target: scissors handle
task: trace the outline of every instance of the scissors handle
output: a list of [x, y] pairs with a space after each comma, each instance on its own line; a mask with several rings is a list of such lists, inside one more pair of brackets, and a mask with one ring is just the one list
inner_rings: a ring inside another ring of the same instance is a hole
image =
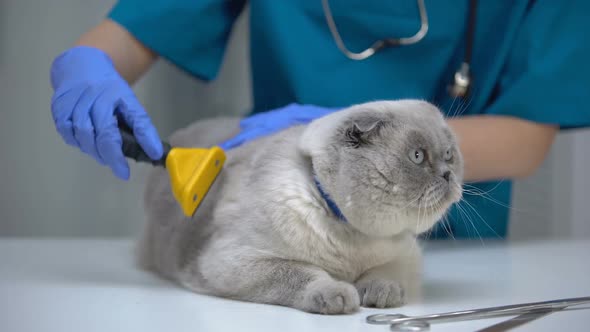
[[367, 323], [372, 324], [397, 324], [412, 321], [425, 321], [429, 322], [438, 321], [451, 321], [463, 319], [465, 320], [514, 315], [528, 312], [533, 310], [542, 309], [562, 309], [570, 306], [590, 303], [590, 297], [578, 297], [539, 302], [535, 302], [511, 305], [484, 308], [443, 313], [419, 316], [407, 316], [396, 314], [389, 315], [385, 314], [372, 315], [367, 317]]

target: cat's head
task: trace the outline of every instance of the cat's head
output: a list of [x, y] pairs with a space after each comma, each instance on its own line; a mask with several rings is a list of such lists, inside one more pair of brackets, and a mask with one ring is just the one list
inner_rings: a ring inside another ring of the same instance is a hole
[[378, 236], [390, 236], [408, 231], [418, 234], [430, 229], [444, 214], [450, 206], [461, 198], [462, 192], [463, 162], [455, 136], [448, 126], [438, 108], [427, 102], [416, 100], [380, 101], [356, 105], [316, 120], [307, 127], [300, 141], [300, 149], [311, 158], [313, 171], [324, 189], [330, 196], [353, 227], [367, 235]]

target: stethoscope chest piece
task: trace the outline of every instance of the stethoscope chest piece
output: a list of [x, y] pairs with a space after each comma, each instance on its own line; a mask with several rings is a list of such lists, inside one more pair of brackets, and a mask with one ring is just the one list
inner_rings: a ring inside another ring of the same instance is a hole
[[469, 92], [471, 85], [471, 78], [469, 65], [467, 62], [463, 62], [459, 70], [455, 72], [453, 82], [448, 88], [448, 92], [451, 97], [458, 98], [464, 98]]

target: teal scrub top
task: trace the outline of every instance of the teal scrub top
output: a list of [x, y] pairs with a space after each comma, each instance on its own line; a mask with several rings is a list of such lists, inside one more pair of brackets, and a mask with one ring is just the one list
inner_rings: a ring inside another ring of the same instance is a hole
[[[587, 126], [590, 122], [590, 84], [590, 43], [587, 38], [590, 1], [582, 0], [557, 1], [551, 0], [479, 1], [471, 67], [474, 80], [470, 96], [465, 101], [455, 101], [447, 95], [447, 87], [463, 58], [468, 0], [425, 0], [430, 27], [426, 37], [417, 44], [386, 49], [363, 61], [349, 60], [338, 49], [326, 23], [321, 0], [250, 0], [250, 56], [254, 100], [253, 113], [277, 108], [293, 102], [330, 107], [339, 107], [380, 99], [421, 98], [435, 103], [449, 116], [482, 114], [512, 116], [542, 123], [557, 124], [563, 129]], [[121, 25], [148, 47], [180, 68], [203, 80], [213, 80], [218, 72], [232, 26], [247, 1], [211, 0], [120, 0], [109, 14], [110, 18]], [[379, 39], [411, 36], [418, 30], [420, 22], [416, 0], [385, 1], [381, 0], [331, 0], [330, 4], [336, 25], [349, 50], [361, 51]], [[511, 181], [505, 180], [498, 182], [473, 183], [484, 195], [465, 194], [465, 201], [452, 208], [444, 223], [439, 223], [431, 237], [445, 237], [450, 230], [455, 238], [483, 237], [505, 237], [507, 233], [511, 190]]]

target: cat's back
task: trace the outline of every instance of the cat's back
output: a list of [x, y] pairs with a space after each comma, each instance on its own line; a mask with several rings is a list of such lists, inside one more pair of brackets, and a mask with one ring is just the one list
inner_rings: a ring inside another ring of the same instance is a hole
[[[149, 174], [144, 192], [144, 204], [147, 220], [143, 233], [138, 245], [138, 262], [142, 267], [159, 271], [162, 275], [173, 278], [176, 268], [176, 263], [181, 253], [178, 250], [178, 244], [183, 243], [188, 235], [198, 231], [196, 223], [189, 222], [183, 214], [172, 194], [168, 173], [164, 168], [156, 167]], [[184, 128], [175, 131], [169, 138], [170, 145], [177, 147], [201, 147], [206, 148], [218, 144], [234, 136], [239, 130], [239, 117], [218, 117], [195, 122]], [[200, 218], [209, 218], [210, 211], [221, 181], [216, 181], [198, 210]], [[223, 178], [223, 174], [219, 176]]]
[[[205, 148], [219, 144], [223, 141], [233, 137], [239, 130], [239, 118], [235, 117], [218, 117], [195, 122], [184, 128], [178, 130], [169, 137], [170, 144], [174, 147], [198, 147]], [[161, 222], [173, 219], [182, 219], [182, 214], [177, 202], [172, 195], [168, 173], [164, 168], [154, 168], [150, 173], [147, 180], [144, 195], [144, 204], [149, 222]], [[218, 183], [214, 183], [213, 190], [220, 185]], [[207, 206], [207, 200], [201, 203]]]
[[197, 121], [184, 128], [177, 130], [170, 136], [169, 141], [171, 145], [181, 147], [209, 147], [220, 143], [236, 135], [239, 131], [239, 117], [217, 117], [198, 121]]

